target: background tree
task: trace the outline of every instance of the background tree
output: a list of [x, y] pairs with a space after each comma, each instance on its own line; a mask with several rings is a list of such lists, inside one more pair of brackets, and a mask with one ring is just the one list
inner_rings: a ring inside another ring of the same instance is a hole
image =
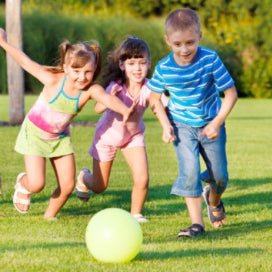
[[[19, 65], [9, 56], [7, 54], [7, 78], [8, 82], [9, 104], [9, 124], [14, 125], [21, 124], [24, 118], [24, 78], [23, 71]], [[21, 0], [6, 0], [6, 28], [8, 40], [11, 44], [18, 48], [22, 49], [22, 31]]]

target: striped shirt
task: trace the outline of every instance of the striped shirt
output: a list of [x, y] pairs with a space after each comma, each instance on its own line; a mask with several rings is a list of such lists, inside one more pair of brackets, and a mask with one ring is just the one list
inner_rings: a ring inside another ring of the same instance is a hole
[[234, 82], [223, 63], [215, 51], [203, 47], [199, 47], [195, 60], [190, 64], [186, 66], [180, 66], [174, 61], [173, 52], [161, 60], [155, 68], [152, 79], [148, 82], [147, 87], [152, 91], [158, 93], [163, 93], [165, 89], [169, 92], [170, 98], [168, 103], [169, 111], [169, 117], [174, 120], [196, 127], [200, 127], [205, 125], [211, 121], [217, 114], [222, 104], [219, 93], [229, 88], [234, 85]]

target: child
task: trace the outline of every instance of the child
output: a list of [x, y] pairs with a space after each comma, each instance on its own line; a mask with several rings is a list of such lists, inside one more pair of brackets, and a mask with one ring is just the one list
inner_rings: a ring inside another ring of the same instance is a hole
[[61, 53], [60, 64], [56, 67], [43, 66], [33, 61], [21, 51], [9, 44], [6, 40], [6, 34], [4, 30], [0, 28], [0, 46], [11, 56], [17, 61], [20, 66], [35, 77], [45, 85], [37, 101], [27, 115], [23, 123], [16, 142], [15, 150], [24, 155], [26, 172], [18, 175], [15, 187], [15, 191], [13, 201], [15, 208], [21, 213], [27, 213], [30, 207], [30, 202], [31, 194], [40, 192], [45, 187], [45, 170], [46, 158], [49, 158], [56, 175], [57, 181], [57, 187], [50, 200], [49, 205], [44, 215], [45, 219], [55, 219], [58, 212], [66, 202], [74, 187], [75, 169], [75, 164], [74, 153], [69, 132], [69, 125], [72, 120], [90, 99], [94, 99], [112, 109], [123, 115], [125, 121], [133, 109], [129, 109], [117, 98], [106, 93], [103, 88], [93, 82], [99, 74], [101, 65], [101, 48], [97, 45], [89, 45], [85, 43], [70, 44], [67, 40], [60, 45]]
[[[204, 188], [203, 196], [207, 205], [210, 223], [215, 227], [221, 227], [225, 222], [225, 211], [221, 196], [226, 188], [228, 181], [227, 161], [225, 150], [226, 136], [224, 122], [237, 100], [237, 93], [233, 80], [215, 51], [199, 46], [202, 35], [199, 18], [195, 11], [185, 8], [181, 8], [170, 13], [165, 22], [166, 42], [174, 51], [160, 61], [156, 67], [152, 78], [146, 86], [151, 90], [150, 101], [151, 108], [163, 127], [163, 141], [168, 142], [173, 142], [176, 152], [179, 165], [179, 175], [173, 185], [171, 193], [185, 198], [186, 203], [192, 224], [189, 228], [179, 230], [178, 237], [187, 236], [195, 236], [205, 233], [202, 212], [202, 201], [201, 196], [202, 192], [201, 179], [210, 184]], [[169, 91], [170, 99], [168, 104], [169, 116], [169, 121], [160, 100], [161, 95], [165, 88]], [[200, 175], [200, 169], [199, 154], [201, 154], [208, 169]], [[222, 104], [218, 92], [224, 92], [225, 97]]]
[[96, 104], [95, 109], [98, 114], [106, 110], [96, 126], [96, 130], [93, 143], [90, 149], [90, 154], [93, 158], [93, 174], [86, 168], [80, 171], [76, 188], [76, 195], [83, 201], [88, 201], [90, 196], [90, 190], [96, 193], [101, 193], [107, 189], [112, 165], [118, 149], [120, 149], [131, 170], [134, 182], [131, 198], [131, 214], [140, 222], [146, 222], [147, 220], [141, 213], [148, 191], [148, 184], [149, 180], [147, 156], [145, 147], [144, 134], [143, 114], [148, 104], [150, 92], [145, 86], [147, 82], [146, 76], [150, 66], [150, 53], [148, 45], [141, 39], [134, 37], [128, 37], [109, 57], [109, 61], [107, 73], [104, 79], [104, 85], [108, 86], [106, 90], [116, 96], [130, 107], [133, 103], [137, 104], [135, 112], [129, 118], [125, 126], [122, 125], [122, 118], [120, 114], [108, 109], [100, 103]]

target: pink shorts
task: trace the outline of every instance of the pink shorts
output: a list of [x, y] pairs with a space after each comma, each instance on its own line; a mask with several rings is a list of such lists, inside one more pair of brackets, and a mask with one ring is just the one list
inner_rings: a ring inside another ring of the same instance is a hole
[[136, 134], [131, 138], [130, 138], [128, 142], [121, 146], [117, 146], [109, 145], [104, 144], [102, 140], [100, 139], [96, 140], [98, 139], [95, 138], [89, 151], [89, 154], [95, 159], [99, 161], [110, 161], [114, 160], [115, 157], [118, 149], [119, 148], [122, 150], [133, 147], [144, 147], [145, 145], [145, 141], [144, 134], [141, 132]]

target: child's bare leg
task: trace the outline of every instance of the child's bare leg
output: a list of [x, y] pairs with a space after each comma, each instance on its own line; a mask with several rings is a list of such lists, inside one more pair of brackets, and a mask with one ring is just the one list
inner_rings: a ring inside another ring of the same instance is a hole
[[197, 197], [185, 197], [185, 199], [187, 207], [191, 221], [194, 224], [199, 224], [204, 227], [205, 225], [203, 219], [202, 204], [202, 200], [201, 196]]
[[[45, 168], [46, 162], [45, 158], [37, 156], [29, 155], [25, 155], [24, 158], [25, 164], [26, 174], [21, 177], [19, 181], [22, 187], [31, 193], [37, 193], [41, 191], [44, 187], [45, 185]], [[20, 199], [24, 200], [28, 200], [31, 198], [31, 194], [25, 194], [19, 191], [17, 194], [17, 198]], [[30, 206], [26, 204], [16, 203], [16, 207], [21, 211], [24, 212], [24, 211], [28, 211], [29, 207]]]
[[84, 183], [88, 189], [96, 193], [101, 193], [105, 191], [108, 185], [109, 179], [110, 174], [113, 161], [102, 162], [95, 159], [93, 159], [93, 173], [90, 174], [86, 173], [84, 174], [83, 179]]
[[68, 199], [74, 188], [75, 182], [75, 165], [74, 154], [70, 154], [61, 157], [55, 158], [50, 159], [50, 160], [55, 172], [58, 184], [58, 186], [53, 194], [50, 199], [48, 207], [44, 215], [44, 218], [54, 218], [66, 202]]
[[131, 197], [131, 214], [141, 214], [144, 205], [148, 192], [149, 177], [148, 170], [148, 165], [145, 147], [134, 147], [122, 150], [124, 156], [131, 170], [134, 182]]

